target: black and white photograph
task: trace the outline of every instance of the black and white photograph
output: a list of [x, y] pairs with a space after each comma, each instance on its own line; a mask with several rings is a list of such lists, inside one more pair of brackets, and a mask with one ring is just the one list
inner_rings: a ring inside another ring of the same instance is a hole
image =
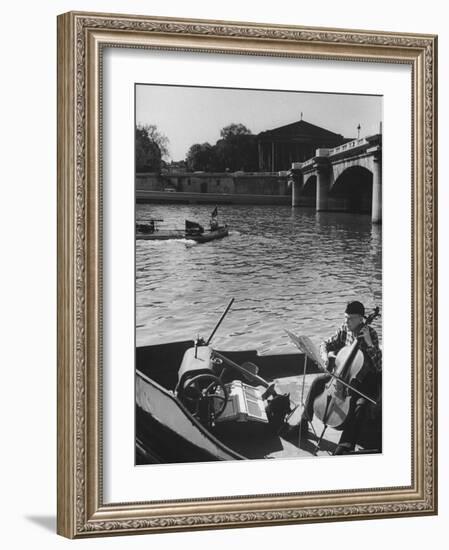
[[368, 7], [357, 1], [290, 2], [93, 0], [21, 1], [3, 4], [2, 169], [2, 349], [2, 545], [5, 549], [90, 550], [94, 547], [170, 550], [273, 550], [280, 546], [311, 547], [324, 544], [378, 550], [397, 540], [407, 550], [439, 550], [449, 531], [449, 441], [443, 428], [449, 415], [449, 370], [441, 361], [449, 320], [445, 313], [449, 298], [449, 257], [445, 234], [449, 234], [449, 166], [444, 155], [449, 143], [449, 29], [443, 1], [399, 3], [381, 0]]
[[136, 464], [204, 462], [227, 460], [272, 459], [382, 453], [382, 97], [373, 95], [179, 86], [141, 83], [135, 86], [135, 168]]

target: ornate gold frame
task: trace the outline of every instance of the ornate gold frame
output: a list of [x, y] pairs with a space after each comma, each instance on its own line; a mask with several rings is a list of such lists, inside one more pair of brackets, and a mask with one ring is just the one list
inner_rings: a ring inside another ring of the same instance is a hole
[[[437, 236], [436, 232], [437, 36], [313, 28], [233, 22], [209, 21], [71, 12], [58, 17], [58, 533], [71, 538], [104, 535], [287, 524], [292, 523], [437, 514], [436, 370], [437, 366]], [[251, 55], [286, 56], [409, 64], [412, 68], [413, 138], [412, 148], [413, 168], [412, 235], [413, 321], [412, 464], [413, 478], [411, 486], [384, 489], [247, 497], [214, 498], [205, 500], [105, 505], [102, 500], [101, 387], [102, 351], [101, 303], [102, 275], [101, 232], [101, 145], [100, 141], [101, 53], [104, 45], [119, 47], [149, 48]]]

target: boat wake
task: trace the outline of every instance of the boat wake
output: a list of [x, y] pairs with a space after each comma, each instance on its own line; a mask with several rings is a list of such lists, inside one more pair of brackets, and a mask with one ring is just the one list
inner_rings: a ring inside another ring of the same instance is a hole
[[[172, 238], [174, 239], [158, 240], [143, 240], [139, 241], [139, 246], [150, 247], [165, 247], [176, 244], [185, 244], [188, 242], [194, 242], [183, 238]], [[193, 243], [196, 244], [198, 243]]]

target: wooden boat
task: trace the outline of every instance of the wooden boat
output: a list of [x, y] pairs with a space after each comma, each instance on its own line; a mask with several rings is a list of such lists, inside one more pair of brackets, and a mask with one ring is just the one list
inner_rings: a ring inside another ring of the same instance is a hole
[[[311, 382], [320, 372], [317, 365], [301, 353], [259, 355], [256, 350], [242, 351], [217, 351], [201, 340], [140, 347], [136, 349], [136, 464], [187, 462], [294, 457], [333, 454], [342, 432], [329, 427], [321, 441], [323, 425], [315, 418], [306, 436], [300, 437], [298, 426], [301, 409], [301, 394], [306, 395]], [[355, 452], [380, 452], [381, 430], [380, 414], [364, 431]]]
[[229, 235], [229, 230], [227, 226], [220, 226], [214, 230], [209, 230], [199, 235], [186, 235], [186, 239], [194, 240], [199, 243], [205, 243], [214, 240], [221, 239]]
[[160, 230], [154, 233], [149, 234], [138, 232], [136, 232], [136, 240], [166, 240], [181, 239], [192, 240], [199, 243], [203, 243], [223, 238], [229, 235], [229, 230], [227, 226], [223, 226], [213, 231], [205, 231], [201, 234], [188, 234], [182, 230]]
[[200, 233], [183, 229], [160, 229], [153, 224], [136, 224], [136, 240], [150, 240], [154, 241], [179, 239], [192, 240], [198, 243], [204, 243], [223, 238], [229, 235], [229, 229], [227, 225], [219, 226], [213, 230], [206, 230]]

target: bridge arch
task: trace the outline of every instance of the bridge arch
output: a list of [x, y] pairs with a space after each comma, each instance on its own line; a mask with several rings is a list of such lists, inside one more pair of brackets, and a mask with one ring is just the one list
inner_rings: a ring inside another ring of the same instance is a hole
[[301, 187], [301, 202], [302, 206], [316, 207], [317, 180], [317, 176], [314, 172], [303, 177], [305, 178]]
[[312, 174], [305, 178], [305, 180], [302, 189], [302, 195], [305, 196], [314, 196], [315, 198], [316, 192], [317, 178], [316, 174]]
[[373, 174], [371, 170], [361, 165], [353, 165], [344, 169], [336, 178], [330, 189], [329, 198], [329, 202], [332, 209], [361, 213], [371, 213], [372, 207], [372, 196]]
[[382, 134], [374, 134], [345, 143], [332, 149], [317, 149], [313, 157], [305, 161], [292, 163], [292, 172], [297, 174], [296, 185], [292, 187], [298, 191], [292, 195], [292, 206], [296, 206], [308, 204], [315, 193], [315, 206], [317, 211], [338, 211], [357, 212], [371, 214], [372, 223], [381, 223], [382, 219]]

